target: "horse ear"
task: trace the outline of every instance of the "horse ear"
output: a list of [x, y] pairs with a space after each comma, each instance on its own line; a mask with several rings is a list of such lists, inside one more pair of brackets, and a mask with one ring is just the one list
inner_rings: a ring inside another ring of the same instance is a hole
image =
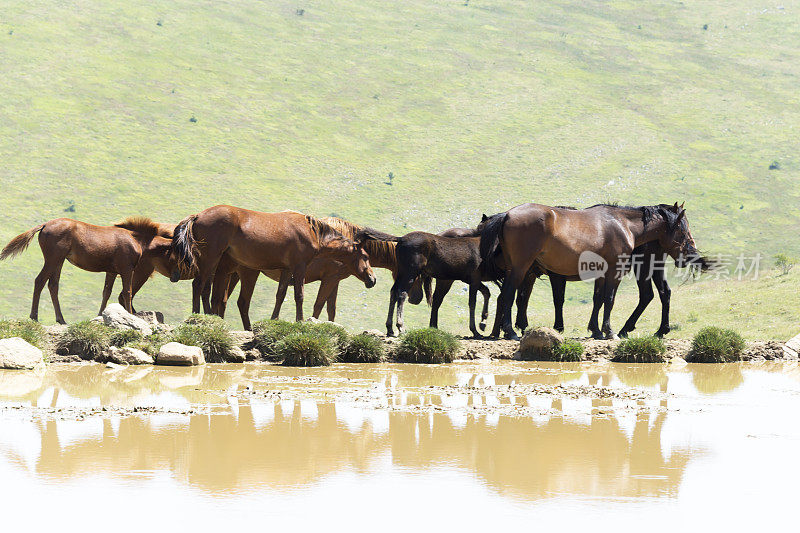
[[681, 203], [679, 207], [682, 209], [684, 209], [685, 201]]
[[672, 210], [675, 212], [677, 212], [679, 211], [679, 207], [677, 202], [675, 202], [673, 208], [672, 206]]
[[484, 222], [489, 219], [488, 218], [486, 214], [484, 214], [486, 213], [482, 214], [482, 222]]
[[685, 212], [687, 212], [683, 209], [681, 209], [676, 220], [676, 224], [680, 222], [685, 216]]

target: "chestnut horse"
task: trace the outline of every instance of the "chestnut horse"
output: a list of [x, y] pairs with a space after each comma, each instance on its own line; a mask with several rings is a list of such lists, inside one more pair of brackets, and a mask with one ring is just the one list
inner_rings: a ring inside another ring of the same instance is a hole
[[[221, 261], [214, 279], [211, 307], [215, 313], [224, 316], [228, 299], [239, 278], [243, 280], [237, 302], [245, 329], [249, 329], [249, 307], [258, 274], [231, 261]], [[313, 309], [313, 318], [320, 318], [323, 306], [327, 305], [328, 321], [335, 321], [338, 287], [340, 282], [350, 276], [358, 277], [358, 273], [348, 264], [326, 258], [315, 258], [309, 265], [306, 273], [305, 284], [321, 281]], [[395, 252], [396, 243], [367, 237], [365, 231], [371, 234], [387, 234], [335, 217], [325, 217], [320, 220], [351, 240], [361, 240], [362, 246], [369, 255], [371, 267], [388, 269], [396, 278], [397, 264]], [[421, 302], [423, 290], [419, 282], [415, 282], [408, 299], [415, 304]], [[285, 292], [282, 299], [277, 299], [271, 318], [278, 320], [281, 306], [285, 297]], [[280, 281], [281, 271], [277, 270], [262, 271], [268, 277], [276, 281]], [[426, 294], [430, 305], [430, 288], [426, 285]], [[232, 278], [226, 283], [225, 277], [229, 272]]]
[[144, 217], [133, 217], [113, 226], [98, 226], [66, 218], [55, 219], [35, 227], [11, 240], [0, 253], [0, 260], [13, 257], [25, 250], [38, 232], [38, 239], [44, 258], [44, 265], [35, 280], [30, 318], [38, 321], [38, 308], [41, 292], [47, 282], [58, 324], [65, 324], [58, 297], [60, 274], [65, 260], [82, 269], [92, 272], [106, 272], [100, 314], [105, 308], [118, 274], [122, 279], [122, 305], [131, 313], [132, 283], [134, 269], [141, 258], [169, 253], [171, 241], [158, 235], [159, 229], [157, 224]]
[[[237, 264], [227, 256], [223, 256], [216, 270], [211, 301], [212, 311], [224, 318], [228, 298], [240, 278], [242, 283], [237, 303], [244, 329], [251, 330], [249, 310], [253, 292], [260, 272]], [[358, 277], [358, 273], [354, 271], [351, 264], [324, 258], [316, 258], [311, 261], [306, 272], [305, 284], [321, 281], [313, 311], [313, 318], [319, 318], [323, 307], [327, 304], [328, 321], [335, 321], [337, 291], [339, 282], [352, 275]], [[262, 273], [276, 281], [280, 281], [282, 270], [267, 270]], [[282, 300], [276, 300], [275, 306], [271, 319], [278, 319]]]
[[594, 294], [595, 309], [590, 320], [590, 330], [596, 330], [597, 314], [602, 304], [604, 310], [602, 332], [608, 338], [615, 336], [610, 324], [610, 316], [620, 278], [617, 267], [630, 257], [635, 248], [651, 241], [657, 241], [663, 250], [673, 258], [679, 268], [701, 258], [693, 244], [684, 210], [676, 204], [672, 206], [664, 205], [637, 207], [623, 207], [603, 204], [580, 210], [551, 207], [538, 204], [524, 204], [494, 216], [481, 223], [481, 254], [485, 268], [490, 270], [500, 263], [495, 255], [500, 252], [505, 271], [493, 274], [504, 279], [498, 303], [498, 315], [492, 335], [498, 337], [500, 325], [508, 338], [518, 338], [511, 325], [511, 307], [514, 295], [533, 266], [567, 277], [600, 278], [603, 285]]
[[199, 312], [201, 291], [212, 279], [223, 255], [227, 252], [233, 261], [254, 271], [281, 270], [277, 299], [283, 300], [289, 283], [293, 279], [296, 308], [296, 320], [303, 320], [303, 289], [308, 265], [316, 258], [330, 258], [350, 265], [369, 289], [376, 283], [367, 254], [360, 244], [345, 237], [330, 225], [309, 215], [291, 211], [265, 213], [229, 206], [221, 205], [207, 209], [180, 222], [174, 233], [171, 249], [179, 264], [170, 277], [174, 283], [184, 275], [195, 273], [193, 288], [193, 312]]

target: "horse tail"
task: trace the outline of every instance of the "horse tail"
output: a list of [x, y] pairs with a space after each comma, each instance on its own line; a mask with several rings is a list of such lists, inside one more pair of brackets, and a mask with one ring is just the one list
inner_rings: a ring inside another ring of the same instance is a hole
[[368, 227], [362, 229], [356, 233], [356, 240], [360, 242], [367, 240], [371, 240], [385, 242], [399, 242], [402, 237], [394, 236]]
[[479, 250], [482, 262], [481, 267], [485, 275], [494, 280], [498, 280], [503, 278], [505, 274], [498, 266], [496, 258], [500, 251], [500, 240], [502, 236], [503, 228], [508, 216], [508, 212], [503, 212], [488, 218], [485, 222], [480, 232], [480, 241]]
[[181, 272], [185, 274], [191, 273], [196, 268], [197, 262], [197, 243], [193, 234], [193, 225], [199, 216], [195, 214], [184, 219], [177, 225], [173, 233], [172, 248], [178, 259], [178, 267]]
[[35, 234], [44, 228], [45, 224], [42, 224], [33, 228], [28, 231], [18, 235], [11, 240], [3, 249], [0, 253], [0, 261], [8, 258], [12, 258], [24, 251], [29, 245]]

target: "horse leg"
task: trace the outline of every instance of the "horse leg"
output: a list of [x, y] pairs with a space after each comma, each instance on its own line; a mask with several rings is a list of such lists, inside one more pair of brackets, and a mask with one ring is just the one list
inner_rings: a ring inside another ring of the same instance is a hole
[[199, 277], [195, 277], [192, 282], [192, 314], [200, 314], [200, 302], [201, 294], [204, 283]]
[[227, 303], [231, 294], [239, 282], [240, 277], [237, 272], [231, 272], [228, 283], [221, 305], [221, 309], [222, 314], [220, 316], [224, 316], [225, 311], [227, 307]]
[[603, 291], [604, 283], [602, 279], [599, 278], [595, 280], [593, 295], [593, 306], [588, 327], [592, 338], [597, 339], [602, 339], [603, 336], [599, 326], [599, 312], [603, 304]]
[[210, 299], [212, 290], [212, 286], [213, 280], [208, 278], [203, 285], [201, 295], [202, 299], [203, 313], [206, 314], [216, 314], [214, 308], [212, 308]]
[[469, 296], [468, 300], [469, 304], [469, 311], [470, 315], [469, 320], [469, 326], [474, 338], [484, 338], [477, 330], [475, 322], [475, 311], [478, 288], [481, 285], [480, 280], [473, 280], [469, 287]]
[[517, 317], [515, 321], [515, 326], [523, 332], [526, 330], [529, 324], [527, 317], [527, 309], [534, 284], [536, 280], [536, 275], [531, 275], [529, 271], [526, 275], [521, 285], [517, 291], [517, 297], [516, 301], [517, 309]]
[[556, 274], [552, 274], [548, 277], [550, 278], [555, 316], [554, 329], [559, 332], [563, 333], [564, 329], [563, 312], [563, 308], [565, 297], [566, 277]]
[[603, 292], [603, 322], [602, 331], [607, 339], [616, 339], [618, 337], [611, 328], [610, 319], [616, 293], [620, 280], [615, 279], [615, 273], [610, 276], [607, 276], [604, 283]]
[[122, 292], [124, 301], [123, 305], [128, 312], [132, 314], [132, 282], [133, 274], [132, 270], [128, 271], [123, 271], [120, 275], [122, 282]]
[[237, 305], [239, 310], [243, 327], [246, 331], [250, 331], [252, 329], [249, 317], [249, 308], [256, 283], [260, 272], [256, 270], [251, 271], [242, 272], [241, 279], [241, 284], [239, 296], [237, 301]]
[[306, 271], [306, 265], [302, 264], [295, 268], [293, 273], [294, 281], [294, 296], [296, 307], [296, 321], [299, 322], [303, 321], [304, 284], [304, 282]]
[[61, 270], [63, 265], [63, 260], [54, 270], [48, 281], [48, 287], [55, 312], [57, 322], [61, 324], [66, 324], [62, 314], [58, 297], [58, 293]]
[[285, 298], [291, 276], [291, 272], [288, 270], [282, 270], [280, 276], [278, 288], [276, 294], [276, 298], [275, 305], [271, 319], [276, 321], [279, 317], [280, 311], [283, 302]]
[[312, 316], [318, 319], [321, 314], [323, 307], [327, 301], [333, 287], [333, 283], [329, 277], [328, 279], [322, 280], [316, 298], [313, 308]]
[[436, 282], [432, 300], [431, 312], [429, 322], [429, 327], [434, 328], [438, 328], [438, 312], [444, 298], [449, 291], [455, 280], [451, 280], [437, 279]]
[[385, 324], [387, 331], [387, 336], [391, 337], [395, 336], [393, 329], [393, 325], [394, 311], [397, 298], [397, 294], [396, 290], [397, 284], [396, 280], [390, 290], [390, 298], [388, 314], [387, 319]]
[[30, 317], [33, 321], [38, 321], [38, 310], [41, 293], [48, 280], [52, 275], [54, 264], [45, 262], [40, 272], [35, 279], [34, 283], [34, 287]]
[[327, 310], [328, 320], [332, 322], [336, 321], [335, 320], [336, 308], [336, 303], [338, 291], [338, 281], [333, 288], [327, 300]]
[[639, 291], [639, 300], [636, 307], [626, 322], [619, 334], [620, 337], [627, 337], [629, 333], [635, 329], [636, 323], [654, 297], [651, 279], [642, 279], [641, 277], [637, 277], [637, 283]]
[[478, 289], [481, 293], [483, 297], [483, 306], [482, 310], [480, 323], [478, 325], [481, 331], [485, 331], [486, 327], [486, 321], [488, 317], [489, 306], [489, 302], [491, 295], [489, 288], [484, 284], [480, 282]]
[[656, 285], [662, 305], [662, 315], [661, 324], [655, 335], [661, 337], [669, 333], [671, 329], [669, 322], [671, 291], [663, 269], [655, 269], [653, 276], [653, 281]]
[[[116, 273], [108, 272], [106, 274], [102, 296], [102, 299], [100, 309], [98, 313], [98, 317], [102, 314], [107, 304], [112, 292], [114, 283], [116, 279], [117, 275]], [[122, 298], [122, 292], [119, 297]]]
[[417, 275], [412, 276], [399, 276], [396, 283], [397, 299], [397, 310], [396, 323], [395, 323], [399, 333], [404, 333], [404, 320], [403, 318], [404, 304], [408, 296], [408, 291], [413, 284], [413, 282]]
[[[132, 291], [132, 298], [135, 296], [152, 274], [154, 270], [152, 267], [148, 268], [137, 265], [133, 272]], [[118, 301], [124, 308], [124, 303], [122, 293], [119, 294]], [[134, 314], [136, 312], [131, 303], [131, 305]]]
[[502, 328], [506, 339], [518, 340], [519, 336], [514, 331], [511, 320], [512, 308], [515, 293], [523, 281], [527, 272], [531, 265], [527, 264], [523, 269], [515, 268], [508, 274], [504, 280], [499, 298], [502, 311]]

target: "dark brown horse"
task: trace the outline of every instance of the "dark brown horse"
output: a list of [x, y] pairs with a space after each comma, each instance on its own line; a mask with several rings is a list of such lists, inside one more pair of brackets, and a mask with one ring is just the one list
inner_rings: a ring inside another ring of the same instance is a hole
[[375, 280], [367, 253], [360, 244], [345, 237], [328, 224], [311, 216], [292, 211], [265, 213], [222, 205], [210, 208], [183, 220], [175, 230], [172, 245], [179, 267], [172, 272], [171, 281], [177, 281], [185, 274], [196, 273], [193, 288], [193, 312], [199, 312], [201, 290], [210, 282], [223, 255], [227, 253], [233, 261], [254, 271], [281, 270], [278, 292], [279, 301], [283, 299], [289, 283], [293, 279], [296, 307], [296, 320], [303, 320], [303, 289], [308, 265], [316, 258], [328, 258], [349, 264], [368, 288], [374, 286]]
[[122, 278], [122, 305], [131, 313], [132, 283], [134, 270], [140, 258], [168, 254], [172, 241], [158, 236], [159, 229], [157, 224], [144, 217], [132, 217], [114, 226], [98, 226], [66, 218], [53, 219], [13, 238], [0, 253], [0, 260], [13, 257], [25, 250], [35, 235], [39, 233], [38, 241], [44, 257], [44, 265], [35, 280], [30, 318], [38, 321], [38, 306], [41, 292], [47, 282], [53, 304], [57, 322], [65, 324], [58, 297], [60, 274], [65, 260], [82, 269], [92, 272], [106, 272], [100, 314], [104, 310], [110, 296], [117, 274]]
[[475, 325], [475, 314], [476, 296], [482, 281], [486, 279], [480, 269], [481, 261], [479, 249], [480, 237], [444, 237], [424, 232], [412, 232], [401, 237], [367, 234], [367, 238], [390, 239], [397, 242], [396, 252], [397, 256], [398, 272], [397, 278], [391, 289], [389, 309], [386, 325], [388, 337], [394, 335], [393, 324], [395, 304], [397, 308], [396, 326], [399, 332], [403, 332], [403, 307], [409, 290], [417, 278], [434, 278], [443, 283], [438, 304], [435, 293], [430, 322], [431, 327], [436, 327], [438, 322], [437, 310], [443, 296], [455, 280], [461, 280], [469, 285], [470, 331], [477, 337], [481, 337]]
[[[656, 240], [663, 250], [675, 260], [676, 266], [684, 266], [701, 258], [693, 244], [683, 208], [676, 204], [672, 206], [665, 205], [638, 207], [624, 207], [609, 205], [599, 205], [583, 210], [550, 207], [538, 204], [525, 204], [491, 217], [480, 225], [481, 235], [481, 255], [487, 270], [499, 263], [505, 265], [505, 271], [492, 274], [504, 279], [498, 304], [498, 319], [492, 334], [497, 337], [500, 324], [508, 338], [518, 338], [511, 325], [511, 306], [514, 295], [534, 265], [545, 271], [550, 271], [568, 278], [601, 278], [602, 286], [594, 295], [595, 311], [590, 322], [590, 329], [595, 331], [600, 304], [604, 309], [602, 332], [607, 337], [615, 336], [610, 324], [610, 316], [620, 279], [617, 268], [639, 246]], [[502, 255], [502, 263], [497, 260], [497, 254]]]

